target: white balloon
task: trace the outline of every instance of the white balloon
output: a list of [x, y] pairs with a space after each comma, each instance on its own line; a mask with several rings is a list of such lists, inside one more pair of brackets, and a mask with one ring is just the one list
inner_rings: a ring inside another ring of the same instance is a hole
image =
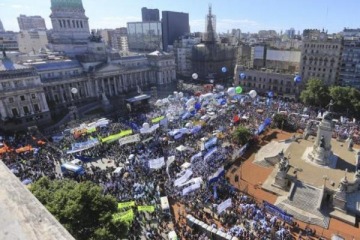
[[166, 118], [171, 119], [172, 115], [169, 113], [167, 113], [166, 116]]
[[155, 105], [157, 106], [161, 106], [163, 104], [162, 99], [161, 101], [160, 99], [156, 101]]
[[249, 93], [249, 94], [251, 98], [255, 98], [257, 96], [257, 92], [255, 90], [251, 90]]
[[76, 88], [72, 88], [71, 91], [71, 93], [76, 94], [78, 93], [78, 89]]
[[228, 95], [233, 96], [236, 94], [236, 91], [234, 87], [230, 87], [230, 89], [229, 87], [227, 91]]
[[184, 95], [183, 94], [183, 92], [179, 92], [179, 96], [181, 99]]
[[197, 73], [193, 73], [192, 76], [192, 78], [196, 80], [198, 78], [198, 74]]
[[192, 128], [193, 124], [192, 122], [187, 122], [189, 123], [186, 123], [185, 127], [188, 128]]
[[149, 124], [145, 122], [146, 123], [143, 123], [142, 127], [145, 129], [149, 129], [150, 125]]

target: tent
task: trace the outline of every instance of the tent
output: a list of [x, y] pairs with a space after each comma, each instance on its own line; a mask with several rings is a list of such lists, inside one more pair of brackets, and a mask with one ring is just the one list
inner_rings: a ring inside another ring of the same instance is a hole
[[168, 233], [168, 239], [171, 240], [177, 240], [178, 239], [177, 235], [175, 231], [172, 231]]
[[34, 149], [29, 145], [22, 147], [15, 150], [17, 154], [18, 153], [21, 153], [29, 151], [32, 151]]

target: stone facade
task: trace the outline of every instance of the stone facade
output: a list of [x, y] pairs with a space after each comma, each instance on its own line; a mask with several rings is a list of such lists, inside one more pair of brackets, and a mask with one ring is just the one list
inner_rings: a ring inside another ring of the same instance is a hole
[[300, 70], [302, 78], [305, 82], [311, 78], [315, 78], [323, 80], [325, 84], [330, 85], [338, 83], [339, 77], [338, 78], [341, 57], [342, 47], [342, 38], [330, 37], [325, 33], [321, 33], [318, 37], [304, 38], [301, 56]]
[[9, 59], [5, 57], [0, 63], [0, 113], [1, 117], [0, 122], [0, 128], [7, 130], [19, 130], [26, 127], [47, 122], [50, 121], [50, 114], [44, 91], [43, 85], [38, 74], [34, 68], [27, 66], [19, 65], [14, 63]]

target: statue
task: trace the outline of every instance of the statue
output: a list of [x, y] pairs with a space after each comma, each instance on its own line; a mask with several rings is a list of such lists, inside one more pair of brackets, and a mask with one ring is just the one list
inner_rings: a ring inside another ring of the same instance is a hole
[[279, 163], [279, 169], [281, 172], [285, 172], [288, 168], [288, 159], [286, 157], [282, 157]]
[[346, 191], [348, 180], [347, 182], [347, 178], [346, 176], [340, 181], [338, 189], [340, 192], [344, 192]]
[[95, 31], [93, 30], [92, 29], [91, 36], [90, 35], [89, 39], [91, 42], [95, 42], [100, 43], [102, 38], [100, 35], [95, 35]]
[[332, 107], [334, 104], [333, 100], [331, 99], [328, 105], [327, 104], [328, 108], [328, 112], [331, 113], [332, 111]]
[[323, 135], [322, 134], [320, 141], [320, 148], [325, 148], [325, 139]]

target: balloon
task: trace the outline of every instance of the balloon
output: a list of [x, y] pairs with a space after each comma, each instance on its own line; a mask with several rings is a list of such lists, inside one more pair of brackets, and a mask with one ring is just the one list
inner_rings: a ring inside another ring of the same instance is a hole
[[194, 106], [196, 110], [200, 110], [201, 108], [201, 103], [198, 102], [194, 104], [196, 105]]
[[149, 129], [149, 127], [150, 127], [148, 123], [144, 122], [146, 123], [143, 123], [142, 127], [145, 129]]
[[188, 128], [192, 128], [193, 124], [192, 122], [187, 122], [189, 123], [186, 123], [185, 127]]
[[169, 113], [167, 113], [166, 116], [167, 119], [171, 119], [172, 117], [173, 116]]
[[246, 77], [245, 73], [240, 73], [239, 75], [240, 79], [245, 79]]
[[156, 101], [155, 105], [157, 106], [161, 106], [163, 104], [162, 99], [161, 101], [160, 99]]
[[71, 93], [76, 94], [78, 93], [78, 89], [76, 88], [71, 88]]
[[228, 95], [232, 96], [236, 94], [236, 91], [234, 87], [230, 87], [227, 91]]
[[210, 83], [214, 83], [214, 80], [212, 79], [211, 78]]
[[242, 93], [242, 89], [241, 86], [237, 86], [235, 89], [235, 91], [237, 94], [241, 94]]
[[294, 77], [294, 82], [297, 83], [301, 82], [301, 76], [297, 75]]
[[192, 77], [195, 81], [198, 77], [198, 74], [197, 73], [193, 73], [192, 76]]
[[222, 67], [222, 69], [221, 69], [223, 73], [227, 72], [227, 68], [226, 67]]
[[174, 91], [176, 92], [173, 92], [174, 96], [177, 97], [178, 97], [178, 92]]
[[251, 98], [255, 98], [257, 96], [257, 92], [255, 90], [251, 90], [249, 93], [249, 94]]
[[184, 92], [179, 92], [179, 98], [182, 98], [184, 96], [183, 93]]
[[273, 92], [271, 91], [268, 92], [268, 97], [270, 98], [274, 96]]

